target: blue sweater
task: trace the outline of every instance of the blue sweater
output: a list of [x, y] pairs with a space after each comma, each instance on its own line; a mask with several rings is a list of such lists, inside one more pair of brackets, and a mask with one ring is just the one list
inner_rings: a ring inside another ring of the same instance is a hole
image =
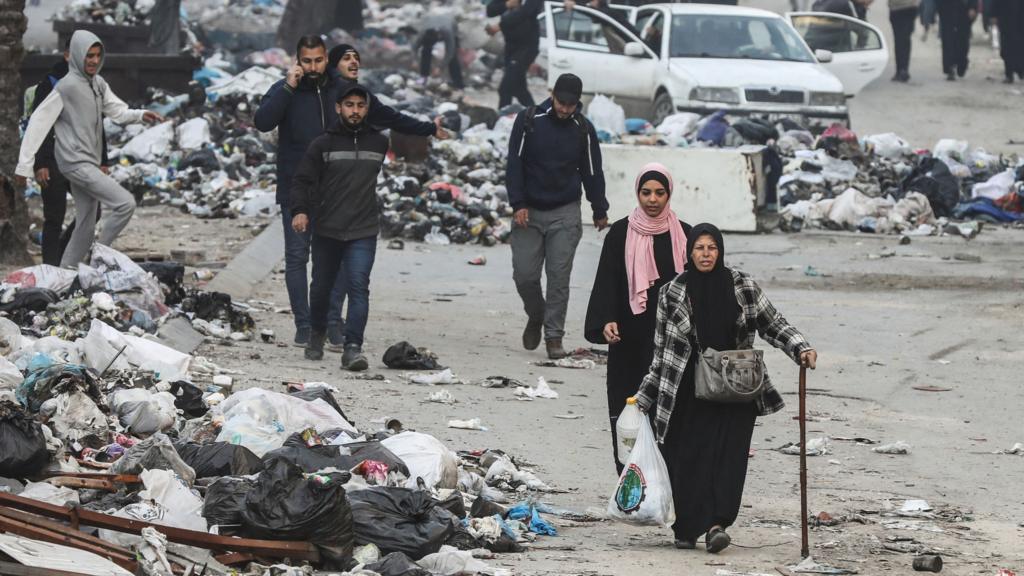
[[[584, 187], [595, 219], [606, 218], [608, 208], [599, 142], [593, 125], [579, 113], [567, 120], [558, 120], [549, 98], [536, 108], [532, 132], [527, 134], [525, 128], [525, 115], [529, 109], [516, 116], [509, 142], [506, 182], [510, 203], [514, 210], [529, 208], [548, 210], [579, 201]], [[576, 118], [586, 123], [586, 136], [584, 136]]]
[[[298, 87], [293, 89], [283, 80], [276, 82], [265, 94], [254, 116], [254, 124], [259, 131], [268, 132], [278, 128], [277, 173], [276, 202], [284, 206], [289, 206], [289, 194], [293, 178], [309, 144], [328, 128], [335, 125], [339, 118], [335, 108], [338, 93], [349, 83], [332, 73], [315, 83], [306, 78], [301, 79]], [[372, 93], [367, 123], [381, 129], [392, 129], [403, 133], [427, 136], [434, 134], [436, 127], [432, 122], [418, 120], [382, 104]]]

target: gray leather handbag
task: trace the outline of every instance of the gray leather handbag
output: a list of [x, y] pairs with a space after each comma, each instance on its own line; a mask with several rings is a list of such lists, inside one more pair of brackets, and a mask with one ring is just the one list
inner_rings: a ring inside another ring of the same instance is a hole
[[763, 360], [763, 351], [754, 349], [719, 351], [709, 348], [700, 353], [699, 338], [695, 352], [695, 397], [702, 400], [723, 403], [735, 403], [752, 402], [760, 396], [764, 388], [764, 380], [765, 368]]

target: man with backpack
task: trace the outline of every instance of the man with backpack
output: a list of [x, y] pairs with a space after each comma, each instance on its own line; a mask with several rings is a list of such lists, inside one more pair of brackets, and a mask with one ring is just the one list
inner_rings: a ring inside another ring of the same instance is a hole
[[[506, 181], [510, 203], [514, 210], [514, 225], [510, 241], [513, 255], [513, 276], [528, 319], [522, 338], [524, 349], [533, 350], [539, 346], [543, 328], [548, 358], [557, 359], [566, 356], [562, 343], [569, 292], [569, 285], [575, 251], [582, 235], [581, 199], [583, 186], [592, 208], [594, 226], [600, 231], [608, 225], [607, 214], [608, 207], [599, 144], [594, 127], [581, 113], [582, 80], [573, 74], [563, 74], [557, 80], [550, 98], [538, 106], [525, 109], [516, 116], [509, 142]], [[546, 271], [547, 283], [546, 298], [541, 286], [541, 270]]]

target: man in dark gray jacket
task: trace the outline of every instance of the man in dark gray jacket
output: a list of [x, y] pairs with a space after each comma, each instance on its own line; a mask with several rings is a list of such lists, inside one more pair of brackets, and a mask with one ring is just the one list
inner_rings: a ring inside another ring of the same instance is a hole
[[351, 84], [339, 93], [336, 108], [340, 119], [322, 135], [311, 142], [296, 172], [291, 190], [292, 227], [300, 234], [312, 229], [311, 247], [313, 266], [310, 294], [311, 335], [304, 356], [312, 360], [322, 359], [331, 289], [340, 267], [344, 265], [348, 300], [342, 368], [354, 371], [365, 370], [369, 364], [362, 350], [369, 309], [369, 280], [375, 257], [377, 235], [379, 231], [379, 212], [375, 184], [389, 146], [387, 137], [365, 122], [370, 107], [370, 92], [358, 84]]

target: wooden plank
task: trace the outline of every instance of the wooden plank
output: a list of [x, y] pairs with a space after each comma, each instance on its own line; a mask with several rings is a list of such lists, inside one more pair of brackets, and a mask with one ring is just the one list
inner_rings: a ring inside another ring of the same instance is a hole
[[255, 287], [284, 259], [284, 233], [281, 223], [275, 219], [270, 221], [266, 228], [253, 240], [212, 280], [206, 286], [207, 290], [227, 293], [231, 295], [233, 300], [241, 301], [250, 297]]

